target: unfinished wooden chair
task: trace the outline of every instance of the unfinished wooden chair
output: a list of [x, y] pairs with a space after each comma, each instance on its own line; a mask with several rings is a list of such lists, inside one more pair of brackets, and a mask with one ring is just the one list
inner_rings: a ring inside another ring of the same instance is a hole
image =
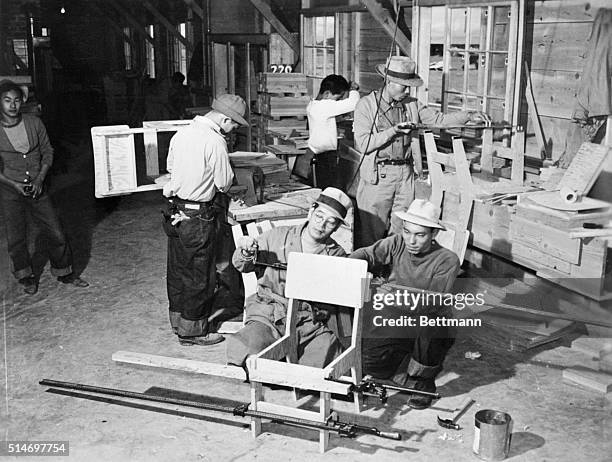
[[453, 224], [444, 221], [447, 229], [439, 232], [436, 239], [440, 245], [447, 248], [457, 254], [462, 264], [470, 237], [468, 228], [476, 189], [473, 184], [468, 162], [461, 139], [457, 137], [453, 137], [453, 155], [438, 152], [432, 132], [425, 132], [424, 137], [427, 157], [427, 161], [432, 190], [430, 200], [441, 209], [445, 193], [450, 192], [459, 196], [459, 208], [456, 212], [457, 218]]
[[[347, 395], [351, 390], [351, 384], [358, 385], [361, 381], [361, 346], [362, 308], [369, 289], [367, 261], [300, 253], [289, 253], [285, 295], [289, 299], [285, 335], [260, 353], [248, 357], [247, 364], [251, 386], [251, 405], [249, 409], [286, 415], [320, 422], [324, 422], [331, 417], [331, 394]], [[297, 334], [298, 308], [300, 301], [318, 302], [353, 308], [354, 312], [350, 347], [323, 369], [298, 364], [298, 339]], [[275, 384], [320, 392], [319, 411], [311, 411], [265, 401], [262, 384]], [[322, 453], [327, 449], [329, 441], [329, 431], [321, 429], [319, 437], [319, 448]], [[250, 424], [254, 438], [261, 433], [261, 419], [253, 418]], [[355, 392], [355, 406], [359, 410], [358, 396]]]

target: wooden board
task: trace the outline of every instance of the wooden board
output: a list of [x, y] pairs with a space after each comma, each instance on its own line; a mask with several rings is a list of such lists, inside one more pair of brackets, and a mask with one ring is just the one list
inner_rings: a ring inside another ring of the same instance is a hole
[[592, 357], [599, 358], [602, 351], [609, 351], [612, 347], [612, 338], [594, 337], [589, 337], [583, 336], [574, 340], [571, 345], [571, 349], [585, 353]]
[[168, 369], [201, 374], [212, 375], [246, 381], [246, 372], [240, 367], [194, 360], [181, 358], [177, 358], [127, 351], [118, 351], [112, 354], [112, 360], [116, 362]]
[[609, 209], [612, 205], [611, 203], [587, 197], [583, 197], [578, 201], [571, 203], [566, 202], [558, 191], [543, 191], [539, 192], [531, 193], [527, 197], [532, 201], [539, 205], [557, 210], [568, 211], [583, 211], [601, 209]]
[[583, 143], [571, 162], [567, 170], [558, 185], [558, 189], [568, 188], [584, 196], [588, 193], [600, 174], [606, 159], [610, 151], [610, 147], [586, 142]]
[[572, 368], [563, 370], [563, 380], [568, 383], [577, 384], [595, 391], [606, 393], [612, 390], [612, 375], [607, 373], [585, 368]]
[[549, 254], [555, 257], [573, 264], [578, 264], [580, 261], [581, 241], [570, 238], [567, 232], [561, 231], [554, 228], [530, 222], [520, 217], [513, 215], [510, 220], [510, 241], [517, 242]]
[[95, 191], [95, 196], [99, 198], [108, 196], [125, 194], [133, 192], [137, 187], [135, 156], [134, 137], [133, 133], [120, 133], [130, 129], [128, 125], [117, 125], [115, 126], [92, 127], [91, 131], [94, 159]]

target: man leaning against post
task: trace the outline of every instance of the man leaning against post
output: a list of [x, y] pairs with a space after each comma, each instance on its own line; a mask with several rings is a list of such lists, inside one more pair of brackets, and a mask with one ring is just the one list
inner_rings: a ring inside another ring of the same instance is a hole
[[385, 79], [382, 89], [373, 92], [360, 99], [354, 111], [354, 129], [355, 147], [363, 156], [357, 193], [358, 221], [356, 240], [357, 246], [367, 246], [382, 238], [387, 234], [400, 234], [402, 223], [392, 212], [406, 209], [414, 198], [414, 179], [412, 163], [411, 140], [414, 124], [422, 124], [438, 126], [460, 124], [468, 122], [490, 122], [489, 115], [479, 111], [462, 111], [449, 114], [445, 114], [424, 105], [409, 95], [411, 87], [421, 86], [424, 82], [416, 72], [416, 63], [408, 57], [394, 56], [388, 59], [386, 65], [380, 64], [376, 66], [376, 72]]
[[240, 96], [225, 94], [216, 98], [212, 104], [212, 110], [203, 116], [196, 116], [189, 125], [178, 130], [171, 140], [167, 162], [170, 180], [164, 187], [163, 193], [168, 199], [167, 210], [164, 215], [163, 228], [168, 237], [167, 274], [167, 286], [170, 323], [181, 345], [212, 345], [224, 340], [224, 336], [211, 331], [212, 323], [208, 320], [214, 317], [215, 303], [217, 238], [220, 220], [225, 212], [226, 197], [224, 193], [231, 187], [234, 177], [227, 150], [226, 135], [241, 125], [245, 126], [249, 123], [244, 119], [246, 104]]
[[[227, 363], [244, 367], [248, 356], [260, 352], [282, 336], [285, 331], [288, 300], [285, 296], [286, 271], [257, 263], [276, 264], [287, 264], [289, 252], [297, 252], [342, 257], [346, 256], [345, 251], [330, 237], [344, 221], [348, 210], [352, 205], [350, 198], [338, 189], [328, 186], [319, 196], [310, 209], [307, 223], [293, 226], [275, 228], [255, 238], [245, 236], [238, 244], [232, 259], [234, 266], [241, 272], [255, 272], [258, 279], [257, 292], [245, 300], [245, 326], [227, 340]], [[351, 316], [346, 309], [329, 305], [301, 302], [299, 306], [297, 331], [298, 337], [298, 358], [300, 364], [315, 367], [324, 367], [342, 352], [342, 340], [351, 334]]]
[[[456, 254], [438, 244], [435, 240], [437, 233], [445, 228], [439, 219], [440, 211], [433, 203], [420, 199], [415, 199], [407, 211], [398, 211], [394, 213], [403, 224], [401, 233], [389, 236], [368, 247], [355, 250], [349, 257], [367, 261], [370, 268], [382, 265], [392, 265], [388, 282], [412, 288], [438, 292], [450, 292], [460, 268], [460, 263]], [[363, 372], [379, 379], [388, 379], [402, 386], [409, 386], [421, 391], [436, 392], [435, 378], [441, 371], [445, 357], [454, 342], [448, 327], [381, 328], [365, 321], [362, 344], [362, 356]], [[377, 312], [388, 319], [405, 315], [417, 318], [422, 315], [430, 317], [451, 317], [450, 309], [436, 305], [409, 307], [392, 304]], [[423, 409], [431, 405], [432, 397], [413, 394], [408, 401], [409, 406], [416, 409]]]

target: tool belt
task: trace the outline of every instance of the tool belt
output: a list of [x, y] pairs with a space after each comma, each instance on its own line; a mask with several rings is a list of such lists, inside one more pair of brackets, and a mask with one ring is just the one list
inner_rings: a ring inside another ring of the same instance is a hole
[[397, 166], [409, 165], [410, 161], [406, 159], [384, 159], [376, 161], [377, 165], [382, 166], [390, 165]]

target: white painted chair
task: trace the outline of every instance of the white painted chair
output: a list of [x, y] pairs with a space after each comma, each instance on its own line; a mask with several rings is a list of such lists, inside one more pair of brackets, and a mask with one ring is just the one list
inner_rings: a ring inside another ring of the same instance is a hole
[[[336, 393], [346, 395], [351, 391], [351, 384], [358, 385], [361, 381], [361, 346], [362, 308], [368, 294], [369, 280], [366, 261], [327, 256], [298, 253], [289, 253], [285, 295], [289, 300], [287, 313], [286, 330], [284, 336], [258, 354], [250, 356], [247, 361], [251, 386], [251, 409], [260, 411], [277, 413], [320, 422], [324, 422], [331, 416], [331, 394]], [[351, 344], [341, 355], [324, 368], [317, 368], [298, 364], [298, 340], [296, 330], [298, 319], [298, 305], [302, 300], [336, 305], [353, 308], [354, 312], [352, 327]], [[319, 411], [311, 411], [270, 403], [264, 399], [262, 383], [280, 385], [320, 392]], [[325, 452], [329, 442], [329, 431], [321, 430], [319, 435], [320, 451]], [[254, 438], [261, 433], [261, 419], [253, 418], [250, 424]], [[359, 400], [355, 392], [355, 404], [359, 412]], [[330, 380], [342, 378], [342, 383]]]

